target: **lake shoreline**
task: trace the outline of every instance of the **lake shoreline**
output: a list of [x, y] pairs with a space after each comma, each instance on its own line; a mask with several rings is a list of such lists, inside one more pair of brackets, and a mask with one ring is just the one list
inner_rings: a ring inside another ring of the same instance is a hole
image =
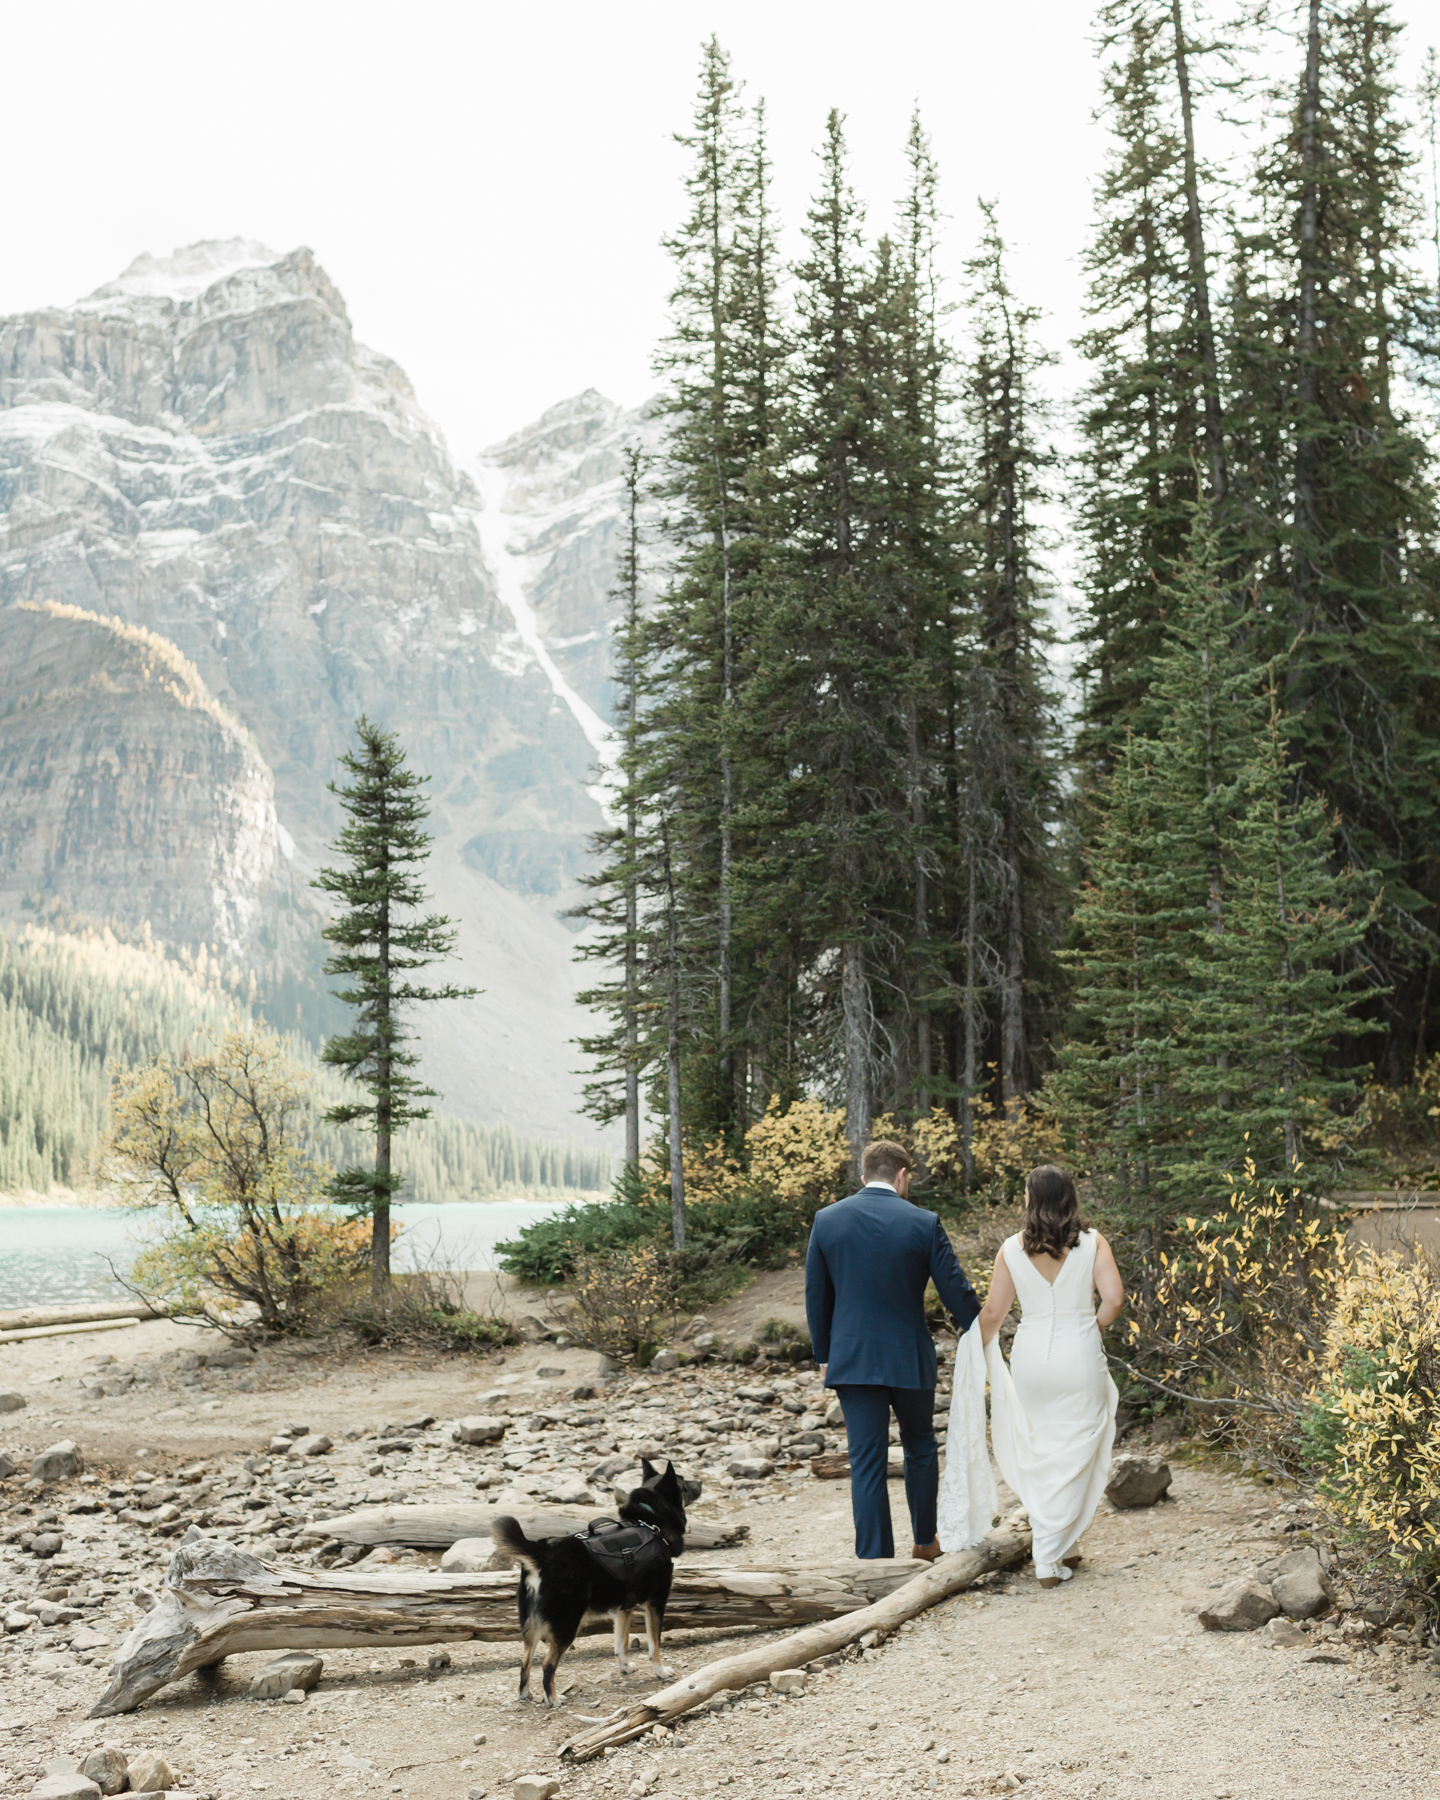
[[[112, 1197], [104, 1190], [77, 1190], [58, 1188], [47, 1194], [30, 1191], [0, 1194], [0, 1209], [19, 1209], [64, 1207], [79, 1210], [142, 1210], [128, 1206]], [[501, 1194], [420, 1202], [404, 1200], [394, 1203], [398, 1207], [422, 1204], [437, 1207], [477, 1205], [548, 1204], [591, 1204], [604, 1202], [610, 1198], [608, 1190], [559, 1190], [533, 1194]]]

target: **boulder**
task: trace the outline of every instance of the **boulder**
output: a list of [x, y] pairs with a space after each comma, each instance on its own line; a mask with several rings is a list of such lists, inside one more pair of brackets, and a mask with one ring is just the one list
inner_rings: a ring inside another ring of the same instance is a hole
[[774, 1464], [768, 1459], [753, 1457], [738, 1457], [727, 1464], [727, 1472], [732, 1478], [749, 1479], [762, 1479], [774, 1474]]
[[283, 1455], [289, 1452], [294, 1441], [290, 1436], [276, 1435], [270, 1439], [267, 1448], [267, 1453], [271, 1455]]
[[459, 1443], [475, 1445], [498, 1441], [503, 1438], [508, 1427], [508, 1419], [489, 1415], [472, 1415], [458, 1420], [452, 1428], [452, 1437]]
[[46, 1532], [35, 1535], [29, 1547], [36, 1557], [47, 1560], [58, 1554], [64, 1547], [64, 1538], [59, 1532]]
[[230, 1370], [245, 1367], [255, 1362], [256, 1356], [254, 1351], [241, 1346], [233, 1346], [222, 1351], [209, 1354], [206, 1359], [206, 1364], [210, 1369]]
[[23, 1410], [27, 1405], [26, 1398], [18, 1392], [11, 1390], [0, 1390], [0, 1414], [6, 1414]]
[[250, 1696], [256, 1699], [284, 1699], [293, 1689], [307, 1691], [317, 1685], [323, 1673], [323, 1659], [317, 1655], [304, 1651], [286, 1653], [267, 1662], [251, 1679]]
[[1117, 1508], [1130, 1509], [1154, 1505], [1169, 1489], [1172, 1483], [1172, 1475], [1169, 1467], [1162, 1457], [1124, 1454], [1113, 1459], [1104, 1495]]
[[128, 1771], [130, 1792], [137, 1795], [149, 1792], [162, 1792], [179, 1786], [178, 1775], [160, 1752], [151, 1750], [139, 1752], [129, 1760]]
[[326, 1454], [332, 1447], [332, 1440], [323, 1433], [311, 1433], [303, 1436], [288, 1445], [287, 1454], [292, 1457], [312, 1457]]
[[1269, 1647], [1284, 1648], [1299, 1648], [1309, 1643], [1308, 1634], [1289, 1618], [1281, 1616], [1270, 1620], [1260, 1631], [1258, 1640]]
[[1281, 1558], [1271, 1579], [1272, 1592], [1281, 1609], [1291, 1619], [1308, 1619], [1328, 1610], [1332, 1603], [1332, 1591], [1320, 1563], [1317, 1551], [1311, 1546], [1302, 1546]]
[[796, 1693], [805, 1691], [807, 1681], [806, 1672], [802, 1667], [773, 1671], [769, 1678], [770, 1687], [780, 1693]]
[[680, 1367], [680, 1356], [676, 1350], [668, 1348], [664, 1348], [654, 1353], [649, 1366], [656, 1371], [665, 1372], [672, 1371]]
[[554, 1778], [539, 1774], [524, 1774], [515, 1778], [513, 1789], [514, 1800], [552, 1800], [560, 1791], [560, 1783]]
[[440, 1566], [443, 1573], [476, 1573], [488, 1570], [495, 1547], [489, 1538], [471, 1537], [455, 1541], [442, 1555]]
[[67, 1439], [59, 1441], [38, 1454], [31, 1462], [31, 1477], [50, 1484], [82, 1473], [84, 1465], [82, 1452], [75, 1442]]
[[78, 1773], [46, 1775], [30, 1790], [28, 1800], [100, 1800], [102, 1790], [96, 1782]]
[[1198, 1616], [1203, 1627], [1208, 1630], [1229, 1631], [1244, 1631], [1255, 1630], [1277, 1616], [1281, 1610], [1270, 1590], [1251, 1575], [1227, 1583], [1201, 1611]]
[[102, 1795], [111, 1796], [121, 1792], [127, 1779], [128, 1759], [124, 1753], [114, 1747], [102, 1747], [91, 1751], [82, 1762], [80, 1772], [98, 1785]]
[[18, 1471], [20, 1465], [7, 1453], [0, 1453], [0, 1479], [7, 1479]]

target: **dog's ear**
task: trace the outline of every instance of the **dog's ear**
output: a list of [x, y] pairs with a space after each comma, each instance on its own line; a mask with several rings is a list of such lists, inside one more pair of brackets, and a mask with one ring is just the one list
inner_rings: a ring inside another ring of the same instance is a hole
[[681, 1494], [681, 1482], [677, 1475], [672, 1461], [667, 1461], [665, 1472], [658, 1478], [657, 1486], [677, 1495]]
[[641, 1463], [642, 1477], [641, 1486], [652, 1486], [657, 1479], [657, 1472], [648, 1459], [642, 1457]]

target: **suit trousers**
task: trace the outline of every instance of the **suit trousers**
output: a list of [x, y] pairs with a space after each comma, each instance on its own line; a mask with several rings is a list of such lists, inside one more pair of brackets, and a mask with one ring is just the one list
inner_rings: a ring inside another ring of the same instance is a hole
[[889, 1558], [895, 1555], [887, 1479], [889, 1421], [892, 1409], [898, 1423], [904, 1455], [904, 1480], [915, 1545], [926, 1546], [934, 1541], [937, 1527], [938, 1449], [933, 1420], [934, 1390], [870, 1385], [836, 1385], [847, 1429], [856, 1548], [858, 1558]]

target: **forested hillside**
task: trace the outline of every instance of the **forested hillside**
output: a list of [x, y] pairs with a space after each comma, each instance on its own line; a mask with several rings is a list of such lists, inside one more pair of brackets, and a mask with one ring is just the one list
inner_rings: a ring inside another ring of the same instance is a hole
[[[1351, 1152], [1361, 1081], [1409, 1082], [1435, 1045], [1440, 914], [1440, 569], [1436, 555], [1437, 244], [1432, 243], [1433, 118], [1398, 81], [1399, 28], [1383, 0], [1284, 8], [1288, 38], [1250, 30], [1238, 59], [1206, 39], [1182, 0], [1110, 0], [1097, 34], [1110, 153], [1095, 198], [1083, 393], [1068, 420], [1055, 417], [1041, 296], [1016, 293], [996, 209], [950, 224], [922, 120], [912, 123], [905, 190], [879, 230], [850, 183], [843, 118], [828, 119], [800, 259], [781, 259], [762, 106], [750, 107], [720, 45], [705, 48], [672, 253], [671, 329], [658, 357], [669, 440], [636, 471], [636, 495], [660, 494], [665, 524], [632, 533], [616, 590], [638, 598], [647, 566], [671, 572], [654, 607], [628, 606], [616, 643], [625, 786], [589, 906], [598, 927], [596, 1116], [633, 1115], [643, 1080], [674, 1141], [738, 1143], [770, 1099], [817, 1089], [843, 1104], [856, 1146], [879, 1113], [950, 1112], [967, 1150], [977, 1104], [1042, 1114], [1072, 1156], [1121, 1195], [1212, 1193], [1252, 1157], [1263, 1172], [1330, 1180]], [[1051, 637], [1055, 519], [1080, 583], [1080, 691], [1062, 706]], [[947, 295], [939, 276], [943, 232], [972, 241], [962, 289]]]
[[[94, 1155], [103, 1130], [111, 1064], [139, 1064], [163, 1052], [181, 1052], [219, 1030], [234, 1013], [252, 1011], [253, 991], [211, 963], [204, 953], [177, 959], [154, 947], [122, 943], [109, 932], [60, 933], [32, 925], [12, 937], [0, 932], [0, 1193], [91, 1185], [95, 1178]], [[404, 1134], [398, 1159], [409, 1180], [408, 1197], [429, 1201], [601, 1190], [609, 1184], [608, 1155], [523, 1137], [504, 1125], [484, 1126], [441, 1113]], [[353, 1159], [360, 1147], [339, 1129], [316, 1122], [315, 1149], [330, 1161]], [[340, 1079], [317, 1064], [314, 1044], [292, 1036], [292, 1050], [315, 1069], [317, 1100], [333, 1101]]]

